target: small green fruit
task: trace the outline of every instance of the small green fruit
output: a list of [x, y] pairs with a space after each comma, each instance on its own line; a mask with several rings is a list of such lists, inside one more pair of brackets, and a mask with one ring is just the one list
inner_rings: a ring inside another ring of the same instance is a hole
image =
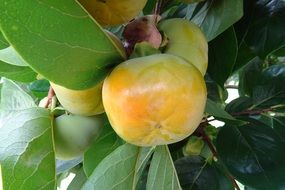
[[98, 137], [101, 130], [103, 126], [103, 115], [99, 115], [91, 117], [86, 117], [74, 115], [61, 115], [54, 120], [54, 132], [55, 154], [57, 159], [64, 160], [70, 160], [75, 158], [83, 154], [94, 140]]
[[186, 145], [183, 148], [183, 154], [186, 156], [200, 155], [201, 152], [204, 146], [204, 142], [201, 137], [193, 136], [191, 136], [188, 141]]

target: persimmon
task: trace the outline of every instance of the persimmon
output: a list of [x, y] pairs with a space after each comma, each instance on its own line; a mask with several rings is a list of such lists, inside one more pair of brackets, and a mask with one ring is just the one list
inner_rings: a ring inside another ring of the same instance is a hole
[[75, 115], [62, 115], [54, 119], [54, 135], [55, 151], [55, 155], [57, 159], [66, 160], [70, 160], [75, 158], [83, 154], [94, 140], [98, 137], [103, 126], [103, 116], [99, 115], [90, 117], [79, 116]]
[[177, 142], [189, 136], [198, 126], [203, 116], [204, 109], [207, 95], [205, 82], [202, 75], [197, 68], [183, 59], [177, 56], [165, 54], [154, 55], [131, 59], [118, 65], [104, 81], [102, 94], [104, 107], [109, 120], [113, 128], [121, 138], [130, 143], [141, 146], [148, 146], [168, 144]]
[[168, 39], [167, 45], [165, 49], [165, 53], [172, 54], [180, 56], [190, 62], [199, 69], [203, 76], [205, 74], [207, 69], [208, 63], [208, 45], [207, 40], [205, 36], [199, 27], [191, 21], [179, 18], [174, 18], [172, 19], [164, 20], [159, 23], [159, 29], [164, 32]]
[[85, 90], [75, 90], [69, 89], [59, 85], [52, 83], [50, 83], [56, 94], [57, 98], [63, 107], [68, 111], [73, 114], [85, 116], [90, 116], [102, 113], [104, 112], [104, 110], [102, 102], [102, 82], [93, 87]]
[[136, 17], [142, 10], [146, 4], [147, 0], [94, 0], [79, 0], [79, 1], [82, 5], [89, 13], [100, 25], [105, 26], [112, 26], [126, 23]]

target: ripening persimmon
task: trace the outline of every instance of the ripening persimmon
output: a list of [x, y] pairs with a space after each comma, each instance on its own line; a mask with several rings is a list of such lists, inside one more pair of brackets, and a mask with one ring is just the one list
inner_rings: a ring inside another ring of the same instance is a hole
[[73, 114], [84, 116], [90, 116], [100, 114], [104, 112], [104, 110], [102, 102], [102, 82], [93, 87], [85, 90], [75, 90], [69, 89], [59, 85], [52, 83], [50, 83], [61, 105], [69, 112]]
[[143, 9], [146, 4], [147, 0], [78, 0], [81, 4], [98, 23], [103, 26], [112, 26], [126, 23], [128, 22], [137, 16]]
[[175, 55], [180, 56], [188, 61], [198, 68], [203, 75], [205, 75], [207, 69], [208, 63], [208, 45], [207, 40], [205, 36], [199, 27], [192, 22], [191, 21], [179, 18], [174, 18], [172, 19], [164, 20], [159, 23], [159, 29], [164, 32], [168, 39], [167, 45], [165, 49], [165, 53], [171, 54]]
[[128, 142], [140, 146], [148, 146], [168, 144], [177, 142], [187, 137], [197, 128], [203, 116], [207, 95], [205, 82], [202, 75], [197, 68], [183, 59], [177, 56], [165, 54], [158, 54], [144, 57], [131, 59], [118, 65], [104, 81], [102, 94], [104, 107], [109, 120], [113, 128], [119, 136]]

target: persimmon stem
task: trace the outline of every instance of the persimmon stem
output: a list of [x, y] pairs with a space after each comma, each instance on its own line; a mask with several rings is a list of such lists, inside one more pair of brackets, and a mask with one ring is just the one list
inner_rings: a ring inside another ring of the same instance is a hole
[[52, 99], [55, 95], [55, 93], [52, 87], [50, 86], [48, 94], [48, 98], [47, 96], [48, 99], [44, 107], [47, 108], [48, 108], [52, 100]]
[[157, 0], [154, 12], [154, 14], [159, 15], [160, 14], [163, 3], [163, 0]]

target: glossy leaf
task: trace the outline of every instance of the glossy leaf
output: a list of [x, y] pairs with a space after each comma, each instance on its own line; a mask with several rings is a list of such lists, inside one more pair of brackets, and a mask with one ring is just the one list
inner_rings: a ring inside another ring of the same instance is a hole
[[218, 83], [221, 87], [223, 87], [225, 82], [231, 74], [236, 61], [238, 46], [235, 34], [233, 27], [231, 27], [209, 43], [209, 63], [207, 72], [208, 72], [212, 79]]
[[18, 54], [12, 46], [10, 46], [4, 49], [0, 50], [0, 60], [7, 63], [17, 66], [28, 66], [28, 65]]
[[3, 185], [3, 190], [10, 189], [45, 189], [49, 190], [55, 188], [55, 164], [52, 139], [52, 131], [51, 118], [48, 110], [40, 108], [36, 108], [31, 98], [19, 87], [11, 81], [5, 80], [1, 93], [0, 131], [0, 160], [2, 169]]
[[253, 92], [253, 88], [256, 84], [259, 79], [260, 76], [262, 71], [262, 67], [263, 61], [258, 58], [255, 58], [246, 65], [245, 67], [240, 70], [239, 75], [239, 92], [242, 96], [246, 95], [247, 96], [251, 96]]
[[122, 141], [120, 138], [114, 131], [108, 122], [106, 120], [103, 130], [98, 138], [92, 144], [89, 149], [85, 152], [84, 157], [84, 163], [83, 161], [84, 170], [87, 176], [90, 176], [94, 170], [103, 159], [111, 153], [117, 148], [124, 143]]
[[64, 161], [66, 160], [56, 160], [56, 174], [58, 175], [68, 171], [69, 170], [73, 168], [81, 163], [82, 163], [83, 159], [82, 156], [79, 157], [72, 160]]
[[243, 96], [241, 97], [240, 97], [232, 101], [228, 104], [227, 105], [225, 109], [227, 112], [233, 114], [247, 110], [253, 106], [253, 102], [251, 98], [249, 97]]
[[12, 80], [22, 82], [31, 82], [35, 80], [36, 80], [37, 74], [30, 68], [26, 66], [22, 67], [23, 66], [17, 66], [13, 65], [0, 61], [0, 76], [5, 77]]
[[252, 60], [256, 58], [256, 54], [243, 42], [238, 48], [238, 52], [237, 57], [233, 70], [233, 72], [237, 71], [243, 67], [244, 66], [251, 62]]
[[72, 181], [69, 185], [67, 189], [68, 190], [79, 190], [84, 184], [87, 180], [87, 176], [86, 176], [84, 171], [82, 166], [81, 168], [76, 171], [75, 173], [76, 175]]
[[102, 29], [83, 9], [76, 1], [60, 0], [62, 1], [52, 0], [37, 1], [29, 0], [0, 0], [0, 26], [2, 31], [9, 42], [27, 63], [36, 71], [49, 80], [60, 85], [73, 89], [84, 89], [93, 86], [103, 79], [114, 65], [120, 63], [123, 59], [123, 55]]
[[41, 99], [47, 96], [48, 94], [49, 89], [50, 85], [49, 81], [48, 81], [44, 79], [40, 80], [37, 80], [29, 84], [28, 83], [28, 88], [32, 93], [35, 96], [40, 99]]
[[4, 79], [3, 86], [1, 90], [1, 96], [0, 111], [5, 111], [9, 112], [22, 110], [34, 107], [36, 107], [36, 105], [34, 102], [33, 98], [27, 93], [19, 86], [14, 82], [10, 80]]
[[203, 3], [197, 4], [191, 4], [186, 6], [181, 10], [179, 10], [178, 16], [187, 18], [199, 25], [204, 32], [209, 42], [210, 41], [226, 30], [243, 16], [243, 0], [222, 0], [218, 1], [214, 0], [208, 0]]
[[192, 190], [208, 190], [209, 188], [212, 190], [234, 190], [234, 186], [233, 188], [231, 181], [217, 168], [218, 167], [212, 166], [208, 163], [202, 158], [198, 156], [192, 156], [190, 157], [184, 157], [176, 161], [175, 160], [175, 165], [179, 179], [180, 179], [181, 185], [183, 189]]
[[143, 10], [144, 15], [152, 14], [155, 8], [157, 0], [148, 0]]
[[259, 106], [260, 107], [269, 107], [273, 105], [276, 105], [281, 104], [285, 102], [285, 85], [281, 85], [285, 83], [285, 65], [281, 64], [277, 65], [274, 65], [268, 68], [262, 72], [258, 80], [253, 88], [252, 97], [255, 104], [255, 107]]
[[274, 129], [283, 141], [285, 142], [285, 117], [281, 117], [275, 116], [273, 117], [267, 114], [261, 114], [263, 115], [258, 115], [252, 116], [249, 118], [247, 118], [250, 122], [256, 124], [254, 125], [259, 125], [261, 123], [266, 125]]
[[249, 25], [245, 39], [246, 42], [253, 51], [260, 56], [264, 58], [269, 54], [278, 49], [279, 49], [285, 45], [285, 32], [284, 34], [285, 26], [284, 18], [285, 16], [285, 0], [258, 0], [249, 2], [253, 3], [253, 8], [251, 8], [246, 11], [246, 15], [251, 21]]
[[235, 122], [239, 123], [239, 121], [232, 116], [223, 109], [223, 108], [213, 101], [209, 99], [208, 98], [206, 105], [205, 112], [219, 119], [229, 121]]
[[279, 151], [285, 149], [285, 143], [274, 129], [260, 123], [257, 125], [250, 123], [242, 126], [225, 126], [220, 131], [217, 138], [217, 148], [218, 154], [229, 171], [235, 177], [242, 183], [248, 186], [258, 189], [285, 189], [285, 179], [284, 172], [285, 168], [284, 151]]
[[224, 102], [227, 98], [228, 94], [224, 87], [222, 87], [219, 85], [206, 73], [205, 77], [204, 78], [206, 83], [207, 89], [207, 97], [213, 101], [217, 103], [223, 104]]
[[172, 158], [167, 145], [163, 145], [165, 146], [161, 146], [157, 147], [154, 153], [151, 163], [148, 175], [147, 183], [146, 188], [148, 190], [154, 190], [152, 189], [159, 190], [182, 190], [174, 165]]
[[3, 49], [9, 47], [9, 43], [7, 41], [4, 37], [1, 31], [0, 32], [0, 49]]
[[148, 160], [151, 154], [149, 154], [152, 150], [152, 148], [141, 148], [128, 144], [126, 144], [119, 147], [113, 152], [106, 157], [96, 168], [85, 184], [83, 185], [82, 190], [86, 190], [99, 189], [97, 190], [106, 189], [127, 189], [134, 190], [136, 187], [139, 178], [138, 174], [142, 173], [138, 171], [144, 170], [142, 168]]

